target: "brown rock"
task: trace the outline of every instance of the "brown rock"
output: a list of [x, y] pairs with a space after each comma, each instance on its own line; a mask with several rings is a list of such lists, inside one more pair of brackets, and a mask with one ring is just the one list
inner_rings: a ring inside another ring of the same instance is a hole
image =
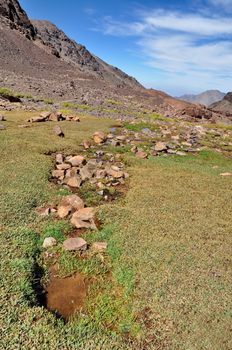
[[88, 166], [87, 164], [85, 167], [84, 165], [84, 167], [80, 169], [80, 175], [82, 180], [84, 181], [93, 177], [94, 171], [91, 170]]
[[167, 147], [165, 143], [163, 142], [157, 142], [154, 148], [155, 151], [159, 152], [166, 151], [167, 149]]
[[41, 112], [40, 115], [40, 117], [46, 119], [47, 121], [49, 117], [51, 113], [52, 112], [45, 111], [46, 112]]
[[82, 146], [83, 144], [84, 149], [86, 149], [86, 150], [90, 148], [90, 142], [86, 140], [84, 140]]
[[55, 178], [62, 178], [63, 180], [64, 176], [64, 173], [65, 175], [64, 170], [53, 170], [52, 173], [52, 177]]
[[79, 155], [76, 155], [78, 156], [71, 157], [68, 161], [71, 165], [75, 167], [78, 166], [82, 165], [85, 161], [85, 158], [83, 156]]
[[72, 177], [77, 175], [79, 170], [79, 168], [77, 167], [71, 167], [71, 168], [67, 170], [66, 174], [66, 178]]
[[226, 173], [221, 173], [220, 176], [227, 177], [228, 176], [232, 176], [232, 173], [228, 172], [224, 172]]
[[105, 142], [106, 138], [105, 134], [103, 132], [99, 131], [100, 132], [95, 132], [93, 136], [94, 141], [96, 144], [100, 144]]
[[6, 121], [6, 118], [2, 115], [0, 115], [0, 121]]
[[94, 209], [92, 208], [84, 208], [75, 212], [72, 217], [71, 222], [76, 228], [86, 228], [93, 229], [93, 230], [97, 229], [94, 220]]
[[5, 130], [7, 128], [3, 125], [0, 125], [0, 130]]
[[80, 176], [72, 176], [74, 177], [65, 178], [64, 183], [73, 188], [79, 188], [81, 186], [82, 182], [82, 180]]
[[93, 242], [92, 248], [93, 250], [101, 252], [106, 250], [107, 248], [107, 243], [105, 242], [95, 242], [94, 244]]
[[63, 156], [60, 152], [59, 154], [56, 154], [56, 163], [59, 164], [63, 163]]
[[119, 170], [115, 170], [111, 168], [113, 167], [110, 168], [106, 170], [108, 175], [111, 176], [116, 179], [121, 178], [124, 176], [124, 173], [118, 169]]
[[64, 241], [63, 244], [63, 248], [67, 251], [79, 251], [77, 250], [86, 251], [87, 249], [87, 242], [83, 239], [79, 237], [75, 238], [70, 238]]
[[57, 167], [58, 170], [67, 170], [71, 168], [71, 165], [66, 163], [61, 163], [63, 164], [58, 164]]
[[84, 203], [82, 199], [79, 196], [75, 195], [68, 195], [70, 196], [63, 197], [57, 209], [57, 215], [62, 219], [69, 215], [71, 213], [77, 210], [84, 208]]
[[61, 126], [55, 126], [53, 129], [54, 134], [58, 136], [59, 137], [64, 137], [65, 136], [61, 128], [59, 127]]
[[138, 150], [136, 154], [135, 154], [137, 158], [142, 159], [146, 159], [148, 156], [148, 154], [142, 150]]

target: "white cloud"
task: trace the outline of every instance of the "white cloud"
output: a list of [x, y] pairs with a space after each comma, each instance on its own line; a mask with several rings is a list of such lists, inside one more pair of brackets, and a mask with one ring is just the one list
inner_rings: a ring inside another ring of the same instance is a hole
[[[186, 14], [174, 11], [164, 11], [163, 9], [140, 13], [140, 20], [132, 22], [126, 23], [115, 21], [110, 17], [105, 18], [104, 29], [105, 34], [125, 36], [135, 36], [135, 41], [139, 49], [141, 59], [145, 65], [153, 68], [162, 73], [166, 81], [168, 81], [168, 76], [176, 81], [177, 88], [187, 83], [189, 87], [192, 81], [199, 85], [199, 89], [220, 87], [224, 90], [232, 90], [232, 20], [226, 16], [212, 16], [210, 17], [205, 14]], [[215, 2], [232, 3], [232, 1], [220, 0], [209, 0]]]

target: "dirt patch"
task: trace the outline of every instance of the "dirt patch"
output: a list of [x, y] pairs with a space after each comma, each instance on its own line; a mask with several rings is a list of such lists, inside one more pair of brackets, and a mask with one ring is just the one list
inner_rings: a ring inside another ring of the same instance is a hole
[[48, 284], [45, 289], [46, 294], [45, 303], [45, 307], [50, 311], [61, 317], [66, 321], [72, 316], [83, 308], [86, 297], [87, 296], [88, 282], [81, 274], [77, 273], [70, 277], [60, 278], [53, 274]]

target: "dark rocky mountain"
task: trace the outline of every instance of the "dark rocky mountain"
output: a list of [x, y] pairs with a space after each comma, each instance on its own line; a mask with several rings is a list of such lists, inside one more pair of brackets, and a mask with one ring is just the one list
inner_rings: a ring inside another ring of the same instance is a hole
[[145, 108], [164, 115], [171, 115], [194, 118], [211, 118], [214, 114], [205, 108], [196, 106], [186, 102], [178, 100], [162, 92], [155, 90], [147, 90], [134, 79], [118, 69], [108, 64], [89, 52], [86, 48], [67, 37], [64, 33], [53, 24], [47, 21], [35, 20], [31, 21], [17, 0], [0, 0], [0, 87], [6, 87], [18, 92], [25, 93], [35, 96], [53, 98], [57, 100], [68, 100], [93, 105], [100, 105], [108, 99], [121, 100], [126, 109], [128, 105]]
[[34, 26], [36, 32], [37, 38], [41, 39], [44, 45], [48, 47], [54, 55], [61, 58], [67, 62], [74, 64], [79, 66], [81, 70], [88, 72], [90, 71], [99, 78], [107, 81], [114, 85], [118, 85], [118, 87], [122, 87], [126, 85], [130, 86], [134, 88], [138, 87], [142, 87], [136, 80], [115, 67], [111, 66], [92, 54], [87, 50], [85, 46], [79, 44], [67, 37], [67, 35], [53, 24], [51, 22], [42, 20], [33, 20], [31, 21]]
[[219, 101], [222, 100], [225, 95], [225, 93], [223, 93], [218, 90], [209, 90], [202, 93], [195, 95], [184, 95], [178, 98], [181, 100], [183, 100], [191, 103], [200, 104], [207, 106], [207, 107], [211, 105], [211, 104]]
[[231, 117], [232, 115], [232, 92], [228, 92], [221, 101], [214, 103], [211, 106], [210, 104], [210, 109], [216, 112], [225, 114], [226, 115]]

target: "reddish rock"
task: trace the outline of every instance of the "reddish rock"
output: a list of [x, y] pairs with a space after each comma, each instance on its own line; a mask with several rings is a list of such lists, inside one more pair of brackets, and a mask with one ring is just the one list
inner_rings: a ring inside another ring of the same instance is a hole
[[106, 250], [107, 248], [107, 243], [105, 242], [96, 242], [92, 244], [92, 248], [94, 251], [98, 251], [101, 252]]
[[53, 170], [52, 173], [52, 177], [55, 178], [62, 178], [63, 180], [64, 176], [64, 173], [65, 175], [64, 170]]
[[81, 155], [76, 155], [78, 156], [71, 157], [68, 161], [71, 165], [75, 167], [78, 166], [82, 165], [85, 161], [85, 158]]
[[146, 159], [148, 156], [148, 154], [142, 150], [138, 150], [136, 154], [136, 157], [140, 159]]
[[68, 195], [70, 196], [63, 197], [57, 209], [57, 215], [62, 219], [66, 217], [71, 213], [77, 210], [84, 208], [84, 203], [82, 199], [79, 196], [75, 195]]
[[106, 141], [106, 137], [104, 133], [100, 131], [99, 132], [95, 132], [93, 136], [94, 142], [97, 144], [101, 144], [105, 142]]
[[87, 228], [95, 230], [96, 228], [96, 226], [94, 220], [94, 209], [92, 208], [84, 208], [75, 212], [72, 217], [71, 222], [76, 228]]
[[157, 142], [154, 148], [155, 151], [159, 152], [166, 151], [167, 149], [167, 147], [165, 143], [163, 142]]
[[59, 137], [63, 137], [62, 138], [65, 136], [61, 128], [59, 127], [61, 126], [55, 126], [53, 129], [54, 134]]
[[76, 251], [80, 250], [83, 251], [87, 250], [87, 242], [83, 239], [79, 237], [75, 238], [70, 238], [64, 241], [63, 244], [63, 248], [67, 251]]

